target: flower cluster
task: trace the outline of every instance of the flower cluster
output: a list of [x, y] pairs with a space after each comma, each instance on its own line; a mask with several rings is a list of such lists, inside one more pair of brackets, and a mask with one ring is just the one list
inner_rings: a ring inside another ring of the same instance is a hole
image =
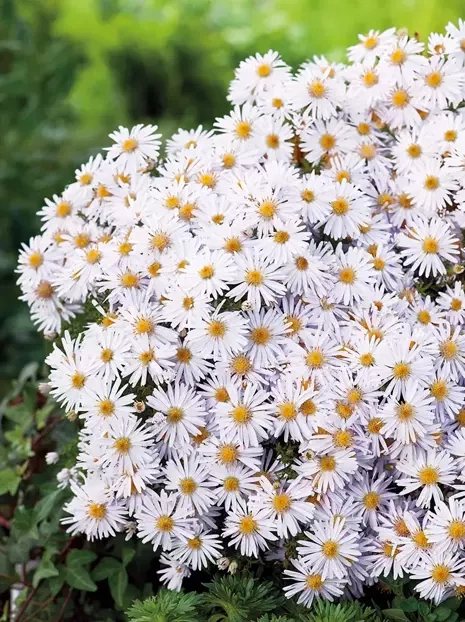
[[[423, 42], [393, 30], [369, 33], [348, 51], [349, 64], [331, 63], [321, 57], [305, 63], [295, 75], [275, 51], [249, 58], [240, 64], [230, 88], [231, 114], [216, 120], [215, 130], [178, 131], [166, 144], [164, 158], [159, 160], [160, 141], [155, 126], [120, 127], [111, 137], [115, 144], [76, 171], [76, 181], [42, 208], [43, 232], [21, 250], [18, 280], [35, 322], [50, 338], [65, 333], [48, 358], [51, 394], [82, 422], [76, 466], [60, 475], [60, 487], [69, 482], [74, 496], [66, 507], [68, 528], [93, 540], [124, 531], [154, 545], [162, 560], [161, 580], [178, 590], [184, 577], [214, 561], [222, 568], [236, 555], [270, 560], [288, 560], [286, 594], [309, 606], [313, 599], [358, 595], [381, 576], [412, 577], [420, 594], [437, 602], [465, 590], [465, 408], [465, 295], [461, 284], [462, 230], [465, 223], [465, 22]], [[74, 339], [66, 329], [82, 311], [89, 322]]]

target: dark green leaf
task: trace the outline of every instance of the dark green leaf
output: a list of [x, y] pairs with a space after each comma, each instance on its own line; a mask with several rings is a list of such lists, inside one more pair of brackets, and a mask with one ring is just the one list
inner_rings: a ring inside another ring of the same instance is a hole
[[384, 609], [382, 612], [385, 617], [389, 620], [391, 620], [403, 622], [409, 622], [409, 619], [404, 612], [400, 609]]
[[136, 552], [134, 548], [124, 547], [122, 550], [121, 556], [123, 565], [126, 566], [131, 562], [134, 557]]
[[124, 602], [124, 598], [128, 582], [128, 576], [125, 568], [121, 568], [116, 575], [111, 577], [109, 581], [110, 591], [115, 602], [117, 608], [122, 610]]
[[66, 573], [65, 578], [66, 582], [69, 586], [80, 590], [94, 592], [97, 590], [97, 586], [91, 578], [89, 571], [82, 566], [74, 566], [66, 568]]
[[55, 596], [59, 593], [62, 588], [65, 581], [65, 573], [64, 566], [59, 565], [58, 570], [59, 574], [49, 580], [48, 586], [52, 595]]
[[14, 516], [11, 527], [13, 537], [19, 540], [24, 539], [39, 540], [39, 533], [37, 527], [36, 515], [34, 509], [27, 509], [20, 505], [16, 510]]
[[92, 577], [94, 581], [100, 581], [108, 578], [114, 575], [119, 572], [122, 567], [121, 562], [113, 558], [106, 557], [102, 559], [92, 571]]
[[412, 596], [408, 598], [403, 600], [399, 600], [399, 605], [401, 609], [405, 612], [413, 612], [417, 611], [418, 607], [418, 602], [416, 598]]
[[437, 608], [436, 608], [434, 612], [436, 617], [437, 622], [444, 622], [450, 620], [452, 614], [451, 610], [446, 607], [441, 606]]
[[61, 490], [55, 490], [55, 491], [47, 495], [37, 503], [35, 510], [36, 510], [37, 522], [39, 522], [47, 518], [63, 496]]
[[44, 579], [58, 576], [59, 572], [53, 563], [49, 560], [41, 560], [41, 561], [35, 572], [33, 577], [32, 584], [35, 589], [41, 580]]
[[21, 477], [11, 468], [7, 468], [0, 471], [0, 496], [8, 492], [11, 496], [15, 494], [19, 485], [21, 481]]
[[67, 568], [77, 568], [86, 564], [93, 562], [97, 556], [95, 552], [87, 550], [71, 549], [66, 558], [66, 564]]

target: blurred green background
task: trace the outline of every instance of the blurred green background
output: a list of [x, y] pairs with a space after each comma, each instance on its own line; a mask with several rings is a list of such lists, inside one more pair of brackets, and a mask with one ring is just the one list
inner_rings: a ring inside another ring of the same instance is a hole
[[43, 342], [30, 324], [26, 305], [17, 301], [14, 271], [18, 246], [40, 230], [34, 213], [42, 206], [43, 198], [59, 192], [72, 180], [75, 167], [108, 143], [107, 134], [118, 125], [148, 121], [158, 123], [165, 135], [201, 123], [210, 127], [215, 117], [227, 113], [226, 90], [238, 61], [259, 50], [278, 49], [286, 61], [294, 66], [315, 54], [326, 54], [329, 58], [343, 60], [345, 47], [356, 42], [356, 35], [372, 28], [405, 27], [425, 38], [431, 30], [442, 30], [447, 22], [465, 16], [465, 0], [0, 0], [0, 391], [26, 362], [43, 358]]

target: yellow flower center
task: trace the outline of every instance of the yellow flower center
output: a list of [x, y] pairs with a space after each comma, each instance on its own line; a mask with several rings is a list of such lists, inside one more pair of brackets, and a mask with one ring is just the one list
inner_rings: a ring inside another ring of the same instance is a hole
[[405, 89], [399, 89], [394, 91], [391, 97], [391, 100], [394, 107], [399, 108], [403, 108], [407, 106], [410, 101], [410, 97], [408, 93]]
[[107, 512], [106, 508], [106, 504], [102, 504], [92, 503], [88, 505], [88, 509], [87, 509], [89, 517], [97, 520], [101, 520], [105, 517]]
[[126, 274], [121, 275], [120, 280], [122, 287], [127, 288], [135, 288], [139, 286], [140, 278], [137, 274], [134, 274], [130, 272], [124, 273]]
[[426, 75], [425, 80], [426, 83], [429, 87], [437, 89], [442, 83], [443, 82], [443, 78], [440, 72], [436, 71]]
[[335, 446], [339, 448], [346, 448], [352, 446], [352, 438], [350, 432], [346, 430], [338, 430], [333, 436], [333, 441]]
[[203, 279], [206, 280], [210, 279], [214, 276], [215, 272], [213, 266], [211, 265], [206, 265], [201, 268], [198, 272], [199, 276]]
[[445, 360], [453, 360], [457, 355], [459, 349], [456, 343], [450, 339], [443, 341], [440, 345], [440, 353]]
[[328, 151], [332, 150], [335, 147], [336, 143], [336, 139], [333, 135], [326, 133], [320, 137], [319, 142], [323, 150]]
[[235, 131], [237, 136], [242, 139], [246, 139], [250, 137], [251, 131], [251, 126], [248, 122], [244, 121], [242, 121], [237, 123]]
[[367, 424], [367, 431], [371, 434], [378, 434], [380, 433], [383, 426], [383, 421], [379, 418], [374, 418], [370, 419]]
[[171, 532], [173, 529], [175, 524], [173, 518], [170, 518], [172, 517], [165, 515], [161, 515], [163, 516], [158, 517], [155, 524], [156, 529], [163, 532]]
[[208, 332], [211, 337], [216, 338], [222, 338], [226, 334], [227, 328], [224, 322], [217, 320], [213, 320], [208, 326]]
[[218, 455], [219, 461], [226, 464], [230, 464], [238, 460], [238, 451], [236, 446], [229, 444], [227, 444], [222, 446], [219, 450]]
[[295, 419], [298, 413], [296, 406], [292, 402], [289, 402], [278, 405], [279, 414], [284, 420], [289, 421]]
[[247, 515], [240, 519], [239, 526], [239, 530], [242, 534], [249, 535], [257, 531], [258, 527], [257, 521], [250, 515]]
[[432, 580], [439, 584], [443, 584], [448, 581], [451, 574], [449, 568], [444, 565], [439, 564], [434, 567], [432, 574]]
[[43, 255], [39, 252], [32, 252], [29, 257], [28, 260], [29, 265], [36, 270], [43, 264], [44, 258], [43, 260]]
[[350, 267], [346, 267], [341, 270], [339, 274], [339, 281], [345, 284], [351, 285], [355, 283], [356, 278], [356, 274], [354, 269]]
[[230, 493], [233, 492], [237, 492], [240, 488], [240, 482], [238, 478], [234, 476], [229, 476], [225, 478], [223, 485], [225, 491]]
[[368, 510], [375, 510], [378, 506], [381, 500], [380, 494], [374, 491], [371, 491], [364, 495], [363, 502], [365, 506]]
[[439, 473], [437, 469], [427, 466], [429, 467], [425, 467], [419, 471], [418, 476], [422, 485], [433, 485], [437, 483], [439, 478]]
[[374, 145], [370, 144], [362, 144], [359, 150], [359, 154], [361, 159], [371, 160], [375, 158], [376, 156], [376, 149]]
[[258, 210], [261, 217], [266, 220], [270, 220], [276, 215], [277, 211], [277, 206], [274, 202], [270, 201], [264, 201], [259, 205]]
[[114, 403], [110, 400], [109, 399], [105, 399], [100, 401], [99, 406], [99, 413], [104, 416], [107, 417], [111, 416], [114, 413], [115, 409]]
[[271, 134], [266, 137], [266, 143], [269, 148], [276, 149], [279, 147], [280, 143], [279, 136], [275, 134]]
[[224, 249], [226, 252], [231, 253], [241, 252], [243, 246], [242, 243], [238, 237], [234, 237], [225, 240]]
[[292, 502], [291, 498], [286, 493], [276, 494], [273, 500], [273, 506], [277, 513], [282, 513], [286, 512], [290, 509]]
[[114, 449], [115, 447], [116, 451], [122, 454], [127, 454], [132, 445], [132, 444], [129, 438], [125, 437], [121, 437], [121, 438], [115, 440], [114, 445]]
[[170, 407], [167, 412], [167, 419], [169, 423], [173, 423], [175, 424], [182, 420], [184, 416], [184, 412], [182, 408], [178, 407]]
[[396, 65], [401, 65], [405, 62], [406, 58], [406, 54], [405, 53], [402, 49], [398, 48], [396, 48], [391, 54], [391, 62]]
[[194, 537], [196, 538], [189, 538], [187, 539], [187, 543], [188, 547], [194, 550], [197, 550], [201, 548], [202, 542], [200, 538], [198, 537]]
[[124, 140], [122, 144], [122, 147], [123, 151], [129, 153], [129, 152], [133, 152], [137, 149], [138, 145], [138, 143], [136, 139], [132, 138], [127, 138], [129, 139]]
[[233, 168], [236, 162], [236, 157], [232, 154], [228, 153], [230, 154], [227, 154], [223, 155], [222, 159], [224, 168], [229, 169]]
[[177, 361], [182, 364], [188, 364], [191, 360], [193, 355], [189, 349], [181, 347], [177, 349], [176, 356]]
[[411, 366], [407, 363], [402, 361], [400, 362], [395, 364], [393, 368], [393, 376], [397, 379], [399, 379], [404, 380], [410, 376], [411, 372]]
[[421, 529], [420, 531], [419, 531], [413, 535], [412, 539], [415, 544], [416, 544], [418, 548], [422, 549], [426, 549], [430, 547], [431, 546], [425, 534]]
[[316, 414], [317, 408], [315, 404], [312, 399], [308, 399], [304, 401], [300, 407], [300, 412], [305, 416], [312, 416]]
[[396, 410], [397, 418], [403, 422], [408, 421], [414, 417], [415, 411], [413, 406], [407, 403], [402, 403], [397, 406]]
[[306, 576], [305, 584], [307, 588], [316, 591], [322, 590], [321, 589], [323, 585], [323, 580], [321, 575], [319, 574], [314, 574]]
[[309, 84], [307, 88], [308, 92], [311, 97], [316, 99], [320, 99], [324, 97], [326, 93], [326, 88], [323, 82], [319, 80], [314, 80]]
[[151, 362], [155, 360], [155, 356], [153, 350], [151, 349], [140, 353], [139, 358], [140, 362], [145, 366], [149, 365], [150, 363]]
[[463, 521], [455, 520], [450, 523], [448, 530], [449, 536], [453, 539], [460, 540], [465, 538], [465, 524]]
[[454, 130], [446, 130], [444, 134], [444, 140], [448, 141], [449, 142], [455, 142], [457, 138], [457, 132]]
[[243, 405], [238, 405], [231, 411], [231, 415], [234, 421], [238, 424], [245, 424], [249, 422], [251, 418], [251, 413], [249, 408]]
[[364, 47], [369, 50], [371, 50], [375, 48], [378, 44], [378, 37], [374, 36], [375, 35], [371, 35], [366, 37], [363, 43]]
[[330, 540], [328, 540], [323, 544], [322, 549], [322, 553], [326, 558], [333, 559], [338, 555], [339, 550], [339, 546], [337, 542]]
[[324, 472], [330, 472], [335, 470], [336, 468], [336, 461], [334, 457], [332, 456], [324, 456], [319, 459], [319, 462], [320, 470]]
[[112, 361], [114, 357], [114, 354], [112, 350], [108, 348], [104, 348], [106, 349], [103, 349], [100, 355], [101, 360], [105, 363], [108, 363]]
[[70, 203], [63, 201], [56, 206], [56, 216], [60, 218], [65, 218], [71, 214], [72, 209]]
[[378, 84], [379, 80], [378, 76], [375, 71], [368, 70], [363, 76], [363, 84], [368, 88], [370, 88]]
[[272, 70], [269, 64], [262, 64], [258, 66], [257, 71], [258, 76], [262, 78], [268, 77], [271, 74]]
[[183, 300], [182, 305], [185, 310], [189, 310], [193, 308], [194, 306], [194, 298], [189, 296], [185, 296]]
[[188, 478], [181, 479], [179, 483], [179, 486], [182, 493], [186, 495], [191, 495], [197, 490], [198, 486], [198, 485], [194, 479], [190, 477], [186, 477]]
[[84, 173], [80, 176], [79, 181], [81, 185], [88, 185], [92, 182], [93, 176], [91, 173], [85, 172], [87, 173]]
[[375, 360], [371, 353], [365, 353], [360, 356], [360, 364], [365, 367], [369, 367], [375, 364]]
[[394, 530], [397, 535], [403, 537], [407, 537], [411, 534], [404, 519], [398, 519], [394, 524]]
[[154, 331], [154, 326], [153, 321], [149, 318], [141, 318], [136, 321], [135, 328], [135, 332], [139, 334], [150, 334]]
[[315, 197], [314, 193], [310, 190], [308, 189], [304, 189], [301, 194], [301, 197], [304, 202], [309, 203], [313, 202], [315, 198]]
[[304, 271], [308, 269], [309, 265], [309, 264], [308, 260], [304, 257], [300, 256], [295, 259], [295, 264], [296, 268], [300, 271]]
[[456, 312], [461, 310], [462, 308], [462, 302], [461, 300], [457, 298], [452, 298], [450, 306], [451, 310]]
[[273, 238], [276, 243], [280, 244], [284, 244], [289, 241], [290, 237], [289, 233], [285, 231], [278, 231], [274, 234]]
[[[233, 372], [237, 374], [242, 376], [248, 373], [252, 369], [252, 365], [249, 359], [245, 355], [241, 354], [236, 356], [232, 359], [231, 366]], [[264, 330], [262, 329], [254, 329], [257, 331]], [[260, 334], [258, 337], [260, 338]]]
[[171, 242], [170, 238], [167, 234], [162, 232], [158, 232], [152, 236], [150, 241], [151, 247], [155, 250], [159, 250], [157, 251], [162, 252], [170, 246]]
[[229, 395], [227, 389], [223, 387], [219, 387], [221, 388], [216, 389], [214, 396], [217, 402], [221, 403], [225, 403], [229, 401]]
[[273, 98], [271, 103], [274, 108], [279, 109], [283, 107], [284, 103], [282, 99], [278, 98]]
[[431, 395], [438, 401], [443, 401], [447, 397], [448, 393], [448, 389], [447, 382], [444, 380], [439, 379], [434, 381], [431, 386], [430, 391]]
[[407, 152], [410, 157], [414, 159], [418, 158], [422, 154], [422, 150], [420, 146], [420, 145], [413, 143], [415, 144], [412, 144], [408, 147]]
[[331, 206], [333, 213], [339, 216], [345, 215], [349, 210], [349, 204], [347, 200], [343, 198], [337, 198], [336, 200], [332, 201]]
[[429, 312], [425, 309], [418, 312], [417, 317], [418, 321], [422, 324], [426, 325], [430, 323], [431, 321], [431, 316]]
[[317, 349], [309, 351], [306, 356], [305, 360], [307, 365], [308, 366], [313, 369], [318, 369], [322, 367], [325, 361], [325, 357], [321, 351]]
[[86, 377], [82, 374], [78, 372], [75, 372], [71, 378], [71, 383], [73, 388], [79, 390], [83, 388], [86, 382]]
[[263, 274], [258, 270], [254, 269], [250, 270], [247, 270], [245, 277], [246, 284], [256, 287], [262, 285], [264, 280]]

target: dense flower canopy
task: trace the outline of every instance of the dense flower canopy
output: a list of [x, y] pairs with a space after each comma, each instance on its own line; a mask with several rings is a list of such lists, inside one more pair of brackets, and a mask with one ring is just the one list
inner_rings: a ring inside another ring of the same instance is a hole
[[[74, 496], [66, 507], [68, 528], [93, 540], [123, 531], [152, 544], [162, 560], [161, 581], [179, 590], [184, 576], [215, 562], [222, 568], [235, 556], [287, 561], [285, 593], [310, 606], [313, 599], [356, 596], [381, 576], [412, 577], [420, 594], [437, 602], [465, 590], [465, 408], [465, 296], [461, 282], [465, 217], [465, 23], [447, 26], [446, 35], [432, 34], [426, 44], [397, 31], [371, 32], [348, 50], [349, 65], [313, 58], [294, 74], [275, 51], [242, 61], [230, 86], [231, 114], [215, 121], [215, 130], [180, 130], [167, 142], [160, 160], [161, 141], [155, 126], [121, 127], [111, 135], [112, 146], [76, 171], [76, 181], [41, 208], [42, 233], [24, 246], [19, 259], [19, 282], [35, 323], [51, 339], [62, 333], [48, 359], [51, 392], [82, 424], [76, 466], [60, 473], [60, 486], [70, 485]], [[88, 322], [73, 339], [67, 329], [82, 312]]]

